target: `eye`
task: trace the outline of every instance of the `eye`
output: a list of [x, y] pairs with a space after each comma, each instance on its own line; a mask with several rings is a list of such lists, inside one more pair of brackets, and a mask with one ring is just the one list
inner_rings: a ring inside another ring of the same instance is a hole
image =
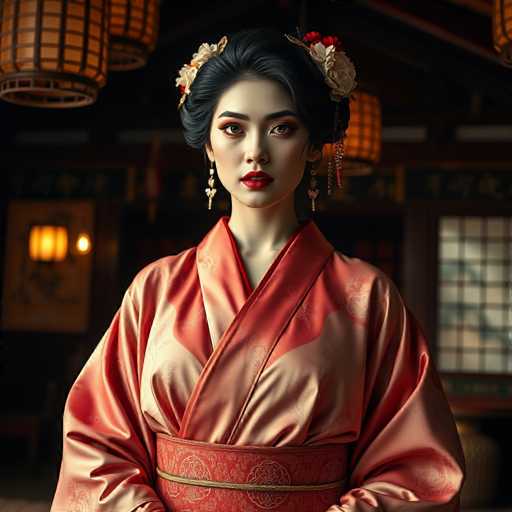
[[241, 132], [234, 132], [226, 131], [228, 128], [233, 127], [240, 129], [240, 126], [236, 124], [232, 123], [228, 124], [227, 124], [222, 127], [221, 130], [222, 131], [228, 135], [231, 136], [237, 135], [237, 134]]
[[278, 130], [278, 135], [288, 135], [292, 133], [295, 129], [295, 127], [289, 124], [281, 124], [277, 126], [273, 129], [283, 128], [283, 127], [287, 129], [285, 130]]
[[[228, 123], [219, 129], [229, 136], [233, 137], [239, 135], [242, 131], [239, 125], [234, 123]], [[296, 127], [290, 124], [282, 124], [278, 125], [273, 128], [279, 136], [288, 136], [295, 131]]]

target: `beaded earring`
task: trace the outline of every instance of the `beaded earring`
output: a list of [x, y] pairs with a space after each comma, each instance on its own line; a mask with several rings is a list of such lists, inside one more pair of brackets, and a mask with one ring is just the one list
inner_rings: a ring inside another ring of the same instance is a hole
[[209, 175], [208, 183], [209, 187], [205, 189], [205, 192], [208, 198], [208, 210], [211, 210], [213, 197], [214, 197], [218, 189], [214, 188], [215, 183], [214, 174], [214, 170], [213, 166], [215, 161], [211, 161], [211, 166], [209, 171], [210, 177]]

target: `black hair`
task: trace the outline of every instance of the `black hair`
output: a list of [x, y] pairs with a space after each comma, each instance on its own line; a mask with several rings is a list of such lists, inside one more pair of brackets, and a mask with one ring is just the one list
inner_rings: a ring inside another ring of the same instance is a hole
[[222, 93], [237, 82], [246, 78], [258, 78], [269, 79], [280, 84], [288, 91], [297, 110], [299, 118], [305, 125], [309, 133], [309, 142], [317, 149], [340, 138], [348, 125], [350, 114], [348, 98], [343, 98], [339, 105], [339, 114], [335, 117], [336, 102], [330, 99], [330, 89], [325, 82], [324, 76], [305, 49], [290, 42], [284, 34], [273, 28], [264, 27], [246, 29], [227, 36], [228, 42], [223, 52], [202, 65], [197, 74], [190, 88], [190, 93], [180, 109], [180, 115], [186, 143], [193, 148], [202, 149], [209, 140], [210, 127], [214, 110]]

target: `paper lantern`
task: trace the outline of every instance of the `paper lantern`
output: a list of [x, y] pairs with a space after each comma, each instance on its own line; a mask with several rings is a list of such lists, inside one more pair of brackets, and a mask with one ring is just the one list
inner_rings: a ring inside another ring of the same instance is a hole
[[0, 97], [10, 102], [30, 106], [60, 108], [81, 106], [93, 103], [96, 99], [99, 89], [105, 85], [108, 59], [108, 0], [4, 0], [0, 5]]
[[158, 34], [159, 16], [159, 8], [157, 0], [111, 0], [110, 31], [110, 46], [109, 69], [114, 70], [129, 70], [139, 68], [145, 65], [149, 55], [155, 48]]
[[29, 254], [31, 259], [35, 261], [43, 261], [48, 262], [57, 261], [61, 261], [66, 258], [68, 250], [68, 235], [67, 230], [64, 226], [41, 225], [31, 226], [29, 238]]
[[[380, 101], [376, 96], [364, 91], [356, 91], [352, 94], [353, 98], [350, 102], [350, 120], [344, 141], [344, 153], [343, 166], [345, 175], [363, 175], [371, 173], [375, 164], [379, 162], [381, 153], [382, 121]], [[326, 167], [325, 163], [329, 161], [334, 148], [334, 144], [325, 144], [323, 150], [323, 167]]]
[[505, 65], [512, 67], [512, 0], [495, 0], [494, 4], [493, 21], [493, 27], [494, 47], [500, 54]]

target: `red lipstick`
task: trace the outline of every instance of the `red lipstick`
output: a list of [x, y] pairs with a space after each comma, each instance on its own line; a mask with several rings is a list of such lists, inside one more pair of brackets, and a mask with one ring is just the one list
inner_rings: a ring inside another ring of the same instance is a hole
[[255, 190], [263, 189], [273, 181], [273, 178], [269, 175], [260, 170], [256, 171], [250, 171], [244, 175], [241, 179], [242, 183], [249, 188]]

